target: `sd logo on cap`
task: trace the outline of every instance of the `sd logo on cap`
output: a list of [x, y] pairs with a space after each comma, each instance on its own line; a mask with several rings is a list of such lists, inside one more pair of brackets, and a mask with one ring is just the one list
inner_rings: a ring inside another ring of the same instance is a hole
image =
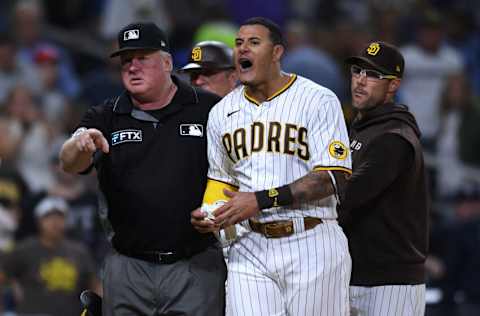
[[403, 57], [398, 48], [388, 43], [379, 41], [369, 43], [361, 52], [358, 56], [354, 56], [347, 58], [345, 62], [348, 64], [361, 65], [368, 65], [374, 69], [379, 71], [383, 74], [388, 75], [393, 75], [399, 78], [403, 77], [405, 63]]

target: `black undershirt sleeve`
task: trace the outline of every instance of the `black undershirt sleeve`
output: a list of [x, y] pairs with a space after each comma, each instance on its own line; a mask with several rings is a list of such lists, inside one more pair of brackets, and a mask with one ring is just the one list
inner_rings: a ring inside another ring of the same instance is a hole
[[400, 136], [395, 134], [386, 134], [373, 141], [369, 146], [363, 157], [363, 162], [356, 166], [351, 177], [347, 182], [344, 193], [344, 198], [341, 203], [340, 208], [340, 212], [349, 212], [369, 202], [379, 195], [404, 171], [412, 166], [414, 159], [414, 151], [412, 145], [406, 140]]

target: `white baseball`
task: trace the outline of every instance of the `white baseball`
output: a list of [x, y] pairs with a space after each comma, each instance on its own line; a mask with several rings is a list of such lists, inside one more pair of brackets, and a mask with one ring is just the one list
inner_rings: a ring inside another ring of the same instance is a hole
[[205, 203], [202, 204], [201, 209], [202, 211], [207, 213], [206, 219], [211, 220], [213, 221], [215, 218], [214, 211], [226, 203], [226, 201], [224, 200], [218, 200], [211, 204]]

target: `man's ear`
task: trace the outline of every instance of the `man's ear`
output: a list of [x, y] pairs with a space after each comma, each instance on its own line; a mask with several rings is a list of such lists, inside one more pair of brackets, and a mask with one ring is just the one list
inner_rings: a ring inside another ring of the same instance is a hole
[[163, 56], [163, 60], [165, 67], [165, 68], [168, 72], [172, 72], [173, 70], [173, 60], [171, 55], [167, 53]]
[[272, 60], [275, 62], [279, 62], [284, 53], [285, 49], [283, 45], [276, 44], [273, 48], [273, 55]]
[[390, 81], [388, 89], [389, 94], [390, 93], [396, 93], [396, 92], [400, 86], [401, 82], [401, 80], [399, 77], [398, 79], [394, 79]]
[[233, 70], [229, 72], [227, 76], [228, 79], [235, 82], [238, 80], [238, 75], [236, 71], [237, 70]]

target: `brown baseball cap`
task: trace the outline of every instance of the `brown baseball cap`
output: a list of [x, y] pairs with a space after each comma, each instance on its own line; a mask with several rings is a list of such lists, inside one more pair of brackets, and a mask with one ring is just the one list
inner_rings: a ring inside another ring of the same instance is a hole
[[196, 44], [192, 49], [188, 62], [181, 70], [186, 72], [191, 71], [199, 70], [207, 68], [210, 69], [234, 69], [233, 56], [233, 50], [225, 44], [221, 42], [217, 41], [204, 41]]
[[386, 75], [393, 75], [399, 78], [403, 76], [405, 64], [404, 59], [397, 47], [386, 42], [377, 41], [370, 43], [361, 51], [359, 55], [350, 57], [345, 60], [346, 64], [366, 65], [370, 66], [374, 69], [377, 70]]
[[111, 54], [110, 57], [115, 57], [119, 55], [124, 51], [145, 49], [148, 50], [162, 50], [169, 53], [169, 48], [168, 39], [165, 33], [155, 24], [151, 22], [147, 22], [145, 23], [133, 23], [126, 26], [120, 30], [117, 37], [119, 49]]

